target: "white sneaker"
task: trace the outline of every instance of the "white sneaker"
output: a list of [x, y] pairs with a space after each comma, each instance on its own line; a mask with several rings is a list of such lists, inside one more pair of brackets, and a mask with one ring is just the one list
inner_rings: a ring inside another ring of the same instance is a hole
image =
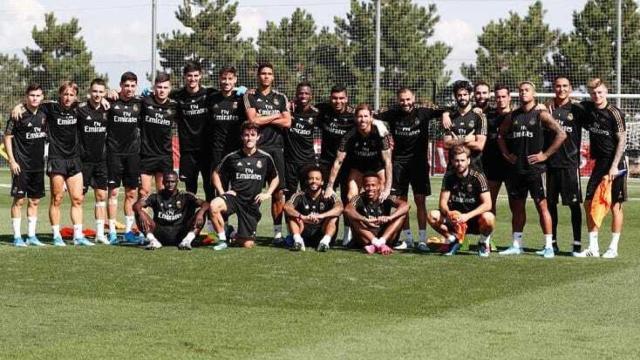
[[110, 245], [110, 243], [107, 237], [105, 236], [95, 237], [95, 243], [100, 243], [106, 245]]
[[154, 239], [150, 241], [148, 245], [145, 246], [145, 249], [148, 250], [154, 250], [158, 249], [162, 247], [162, 244], [156, 239]]
[[179, 243], [178, 248], [180, 250], [192, 250], [192, 246], [191, 244], [192, 242], [185, 239], [186, 240], [183, 240]]
[[574, 256], [579, 258], [594, 257], [600, 257], [600, 254], [598, 250], [593, 250], [589, 248], [584, 250], [581, 252], [577, 253], [576, 252]]
[[397, 250], [404, 250], [413, 249], [414, 246], [413, 241], [408, 240], [404, 240], [399, 244], [392, 249]]
[[602, 255], [602, 258], [609, 259], [617, 258], [618, 256], [618, 254], [616, 250], [609, 248], [608, 248], [606, 252]]

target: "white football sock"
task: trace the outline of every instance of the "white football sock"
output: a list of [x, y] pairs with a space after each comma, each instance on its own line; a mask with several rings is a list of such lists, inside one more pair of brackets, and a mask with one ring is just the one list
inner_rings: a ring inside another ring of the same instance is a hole
[[512, 234], [513, 240], [513, 247], [520, 248], [524, 247], [523, 246], [523, 233], [521, 232], [515, 232]]
[[618, 248], [618, 244], [621, 234], [619, 233], [612, 233], [612, 238], [609, 248], [617, 252]]
[[51, 226], [52, 230], [52, 233], [54, 238], [61, 238], [60, 227], [60, 225], [53, 225]]
[[552, 248], [553, 246], [553, 235], [551, 234], [546, 234], [544, 235], [545, 243], [545, 248]]
[[108, 220], [109, 228], [109, 232], [111, 233], [115, 233], [117, 232], [116, 227], [116, 220], [114, 219], [110, 219]]
[[105, 227], [104, 220], [99, 219], [101, 220], [96, 220], [96, 238], [102, 238], [105, 236], [104, 233], [104, 229]]
[[74, 224], [73, 227], [73, 233], [74, 239], [80, 239], [84, 237], [83, 230], [83, 224]]
[[32, 237], [36, 236], [36, 229], [37, 221], [37, 217], [28, 217], [28, 237]]
[[21, 236], [21, 218], [12, 218], [11, 221], [14, 234], [14, 238], [22, 237]]
[[599, 252], [598, 236], [598, 232], [597, 231], [595, 232], [589, 232], [589, 249], [596, 252]]
[[421, 229], [420, 228], [419, 233], [420, 242], [426, 242], [427, 240], [427, 230], [425, 229]]

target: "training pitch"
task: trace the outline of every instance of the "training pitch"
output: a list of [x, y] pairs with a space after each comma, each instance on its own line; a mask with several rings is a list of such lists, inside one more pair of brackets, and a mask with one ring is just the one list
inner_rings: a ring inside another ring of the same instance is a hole
[[[460, 255], [448, 258], [433, 254], [397, 253], [387, 257], [337, 249], [322, 254], [312, 250], [300, 254], [269, 246], [266, 237], [273, 235], [268, 207], [264, 206], [258, 235], [265, 238], [254, 250], [230, 249], [219, 253], [203, 247], [186, 253], [170, 247], [151, 252], [129, 246], [18, 248], [11, 246], [9, 175], [0, 170], [0, 308], [0, 359], [448, 359], [607, 359], [636, 359], [640, 357], [640, 220], [640, 182], [629, 180], [629, 202], [625, 204], [625, 224], [617, 260], [570, 258], [571, 238], [567, 208], [560, 208], [559, 246], [563, 252], [550, 261], [532, 254], [543, 242], [533, 204], [528, 205], [528, 224], [525, 230], [525, 246], [532, 250], [524, 256], [479, 258], [465, 248]], [[500, 248], [510, 244], [510, 216], [503, 190], [498, 206], [498, 226], [494, 238]], [[50, 244], [46, 197], [41, 205], [38, 231], [42, 240]], [[441, 179], [434, 177], [427, 208], [435, 208]], [[604, 252], [610, 240], [609, 216], [600, 234], [600, 247]], [[93, 200], [90, 196], [85, 206], [85, 227], [93, 227]], [[64, 200], [63, 225], [68, 225], [68, 199]], [[416, 235], [415, 206], [410, 214]], [[585, 227], [582, 238], [586, 245], [587, 233]]]

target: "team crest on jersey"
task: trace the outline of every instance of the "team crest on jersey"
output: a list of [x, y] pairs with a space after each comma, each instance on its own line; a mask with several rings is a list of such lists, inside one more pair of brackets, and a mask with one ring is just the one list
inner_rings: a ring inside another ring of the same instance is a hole
[[319, 209], [321, 212], [325, 210], [325, 205], [324, 203], [320, 203], [319, 205]]
[[242, 167], [242, 163], [240, 160], [237, 164], [238, 167]]
[[472, 193], [473, 191], [473, 185], [471, 184], [467, 184], [467, 191], [468, 193]]
[[567, 121], [573, 121], [574, 118], [572, 113], [569, 113], [567, 116]]
[[476, 121], [472, 120], [468, 123], [468, 127], [471, 128], [473, 128], [475, 124], [475, 122]]
[[256, 163], [256, 167], [258, 168], [262, 168], [262, 164], [261, 160], [258, 160]]
[[421, 121], [420, 119], [416, 119], [415, 118], [414, 123], [416, 126], [420, 125]]
[[170, 109], [167, 109], [166, 111], [167, 115], [172, 115], [174, 114], [174, 110]]
[[[135, 104], [133, 104], [132, 109], [134, 112], [138, 112], [140, 110], [139, 105]], [[115, 108], [118, 109], [118, 107]]]
[[529, 121], [529, 125], [533, 125], [531, 126], [535, 125], [536, 119], [533, 119], [533, 118]]
[[280, 104], [278, 99], [274, 99], [273, 103], [275, 106], [279, 106]]
[[236, 101], [234, 101], [232, 105], [232, 109], [236, 110], [238, 107], [238, 102]]
[[176, 208], [179, 209], [182, 207], [182, 204], [180, 200], [177, 200], [176, 203]]
[[102, 113], [102, 116], [103, 120], [107, 120], [107, 113], [105, 112], [106, 113]]

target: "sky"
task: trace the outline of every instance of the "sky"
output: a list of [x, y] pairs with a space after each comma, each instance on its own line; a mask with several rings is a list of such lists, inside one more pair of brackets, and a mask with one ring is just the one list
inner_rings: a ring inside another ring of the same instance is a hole
[[[0, 5], [0, 52], [20, 55], [24, 47], [35, 47], [31, 37], [31, 30], [34, 25], [40, 28], [44, 25], [44, 13], [53, 11], [60, 21], [67, 21], [73, 17], [77, 17], [82, 29], [81, 33], [93, 55], [93, 60], [98, 72], [109, 76], [111, 86], [116, 86], [121, 73], [130, 69], [141, 77], [151, 69], [151, 0], [74, 1], [70, 0], [1, 0]], [[507, 17], [510, 11], [524, 15], [534, 0], [414, 0], [416, 4], [424, 5], [435, 3], [440, 20], [436, 26], [433, 40], [443, 41], [452, 47], [452, 51], [446, 61], [447, 68], [453, 72], [453, 80], [461, 77], [459, 70], [460, 63], [474, 63], [478, 35], [482, 32], [482, 27], [491, 21]], [[259, 30], [265, 27], [267, 21], [279, 21], [282, 17], [290, 15], [298, 6], [312, 14], [318, 26], [333, 26], [333, 16], [344, 16], [349, 10], [349, 0], [275, 0], [268, 2], [261, 0], [239, 0], [238, 12], [236, 18], [242, 26], [242, 36], [256, 38]], [[545, 20], [553, 28], [570, 31], [573, 11], [582, 9], [587, 0], [542, 0], [546, 11]], [[158, 33], [164, 33], [183, 28], [175, 18], [175, 13], [182, 0], [158, 0]]]

